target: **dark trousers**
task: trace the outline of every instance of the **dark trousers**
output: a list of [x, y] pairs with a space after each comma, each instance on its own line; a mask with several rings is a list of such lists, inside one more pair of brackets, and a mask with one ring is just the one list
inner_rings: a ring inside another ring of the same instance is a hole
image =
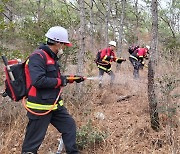
[[115, 77], [114, 73], [112, 72], [114, 71], [107, 71], [109, 72], [102, 70], [104, 69], [99, 68], [99, 83], [102, 84], [102, 79], [105, 72], [111, 77], [110, 84], [113, 84]]
[[133, 74], [134, 78], [139, 78], [139, 70], [142, 68], [142, 64], [138, 61], [135, 59], [131, 57], [129, 57], [129, 59], [131, 63], [132, 64], [134, 69]]
[[42, 116], [37, 116], [32, 114], [28, 112], [27, 115], [29, 119], [29, 120], [28, 124], [26, 128], [26, 132], [24, 142], [22, 148], [22, 153], [25, 152], [31, 152], [35, 154], [37, 154], [37, 152], [41, 144], [44, 139], [48, 126], [51, 123], [61, 134], [62, 132], [62, 137], [65, 147], [67, 154], [78, 154], [78, 151], [76, 145], [76, 125], [74, 119], [70, 116], [65, 107], [62, 106], [58, 109], [54, 111], [53, 111], [46, 115]]

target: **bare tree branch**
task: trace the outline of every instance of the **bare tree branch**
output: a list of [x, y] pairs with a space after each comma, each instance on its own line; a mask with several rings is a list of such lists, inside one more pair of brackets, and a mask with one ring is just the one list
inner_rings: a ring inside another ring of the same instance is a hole
[[10, 22], [11, 20], [12, 19], [3, 12], [2, 13]]
[[166, 23], [167, 23], [172, 33], [174, 39], [175, 37], [176, 39], [176, 35], [173, 29], [172, 28], [172, 27], [169, 21], [165, 20], [162, 16], [160, 18]]
[[93, 0], [93, 1], [96, 6], [96, 7], [100, 13], [104, 16], [106, 15], [99, 9], [99, 8], [96, 2], [94, 1], [96, 0]]

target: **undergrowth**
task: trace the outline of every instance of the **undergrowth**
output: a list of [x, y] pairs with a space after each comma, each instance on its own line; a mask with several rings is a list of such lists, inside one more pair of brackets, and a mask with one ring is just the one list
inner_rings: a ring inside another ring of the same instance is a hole
[[77, 145], [80, 150], [82, 150], [88, 148], [94, 148], [96, 147], [105, 140], [108, 136], [107, 132], [102, 131], [98, 130], [95, 126], [94, 127], [91, 120], [89, 120], [86, 125], [84, 125], [80, 128], [77, 130]]

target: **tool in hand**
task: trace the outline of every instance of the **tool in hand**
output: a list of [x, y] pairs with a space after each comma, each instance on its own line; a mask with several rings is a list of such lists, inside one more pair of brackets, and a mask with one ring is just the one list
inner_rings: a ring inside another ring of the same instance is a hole
[[67, 79], [69, 83], [73, 83], [74, 81], [78, 83], [82, 82], [82, 81], [86, 80], [86, 78], [82, 76], [74, 75], [70, 75], [66, 76], [66, 78]]
[[85, 80], [97, 80], [100, 78], [98, 77], [87, 77], [75, 75], [69, 75], [71, 76], [66, 76], [66, 80], [67, 79], [69, 83], [73, 83], [74, 81], [78, 83], [79, 83]]

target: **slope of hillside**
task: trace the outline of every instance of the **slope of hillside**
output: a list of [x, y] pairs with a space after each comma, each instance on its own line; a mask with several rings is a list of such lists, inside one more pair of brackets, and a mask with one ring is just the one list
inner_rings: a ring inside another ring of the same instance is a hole
[[[95, 124], [111, 133], [109, 137], [104, 141], [104, 145], [100, 148], [93, 152], [99, 154], [120, 154], [127, 153], [125, 154], [145, 153], [149, 154], [150, 153], [165, 153], [167, 154], [171, 152], [166, 142], [165, 132], [162, 130], [158, 133], [153, 131], [150, 126], [150, 120], [149, 116], [147, 95], [146, 91], [147, 87], [147, 81], [145, 80], [145, 76], [142, 76], [141, 80], [133, 80], [130, 73], [129, 75], [125, 74], [120, 75], [116, 74], [116, 83], [109, 92], [109, 85], [105, 85], [102, 91], [97, 91], [97, 96], [98, 100], [94, 104], [95, 112], [100, 112], [104, 114], [105, 118], [102, 120], [95, 120]], [[120, 101], [123, 95], [127, 99]]]
[[[141, 71], [141, 78], [138, 80], [133, 80], [131, 71], [128, 72], [123, 68], [120, 73], [116, 73], [116, 79], [113, 87], [109, 87], [109, 78], [106, 74], [104, 77], [104, 84], [102, 89], [99, 89], [97, 85], [97, 81], [92, 81], [93, 85], [88, 98], [87, 99], [89, 104], [84, 103], [82, 106], [67, 104], [69, 111], [73, 116], [77, 123], [77, 127], [80, 127], [90, 119], [92, 120], [92, 124], [101, 131], [104, 131], [108, 133], [108, 137], [98, 146], [85, 149], [80, 153], [85, 154], [136, 154], [140, 153], [147, 154], [153, 153], [154, 154], [167, 154], [171, 153], [173, 147], [169, 145], [166, 134], [165, 127], [162, 126], [160, 132], [153, 131], [150, 126], [150, 122], [147, 95], [147, 69]], [[0, 127], [1, 128], [0, 133], [1, 138], [0, 147], [0, 153], [7, 154], [20, 154], [22, 141], [24, 137], [25, 128], [27, 121], [25, 110], [20, 103], [16, 103], [12, 104], [8, 98], [1, 98], [2, 104], [0, 107], [1, 118]], [[39, 151], [39, 154], [51, 154], [56, 152], [58, 145], [57, 139], [61, 136], [52, 126], [49, 126], [46, 137]], [[91, 112], [86, 116], [80, 111], [88, 110]], [[97, 113], [103, 114], [103, 117], [97, 117]], [[163, 122], [160, 115], [161, 124]]]

